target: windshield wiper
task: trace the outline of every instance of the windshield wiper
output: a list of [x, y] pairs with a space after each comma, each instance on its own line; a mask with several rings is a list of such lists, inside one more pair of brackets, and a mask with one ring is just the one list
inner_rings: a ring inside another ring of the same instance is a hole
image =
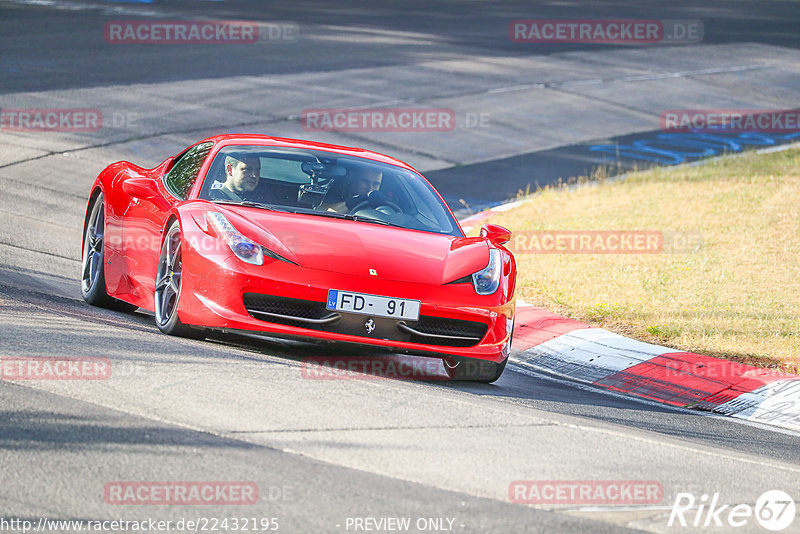
[[400, 228], [407, 228], [397, 224], [382, 220], [360, 215], [351, 215], [350, 218], [355, 221], [360, 222], [364, 222], [378, 224]]
[[330, 211], [319, 211], [311, 209], [307, 209], [309, 210], [298, 211], [295, 213], [301, 214], [316, 215], [326, 217], [342, 219], [351, 219], [352, 216], [342, 213]]
[[330, 211], [322, 211], [310, 210], [308, 211], [302, 211], [296, 213], [316, 215], [333, 218], [349, 220], [360, 222], [364, 222], [396, 227], [401, 228], [405, 228], [405, 227], [394, 223], [361, 215], [349, 214]]
[[381, 224], [384, 226], [393, 226], [396, 228], [402, 228], [408, 230], [405, 226], [380, 219], [375, 219], [371, 217], [367, 217], [366, 215], [355, 215], [348, 213], [340, 213], [337, 211], [311, 211], [307, 213], [314, 215], [321, 215], [324, 217], [332, 217], [335, 219], [345, 219], [349, 221], [364, 222], [375, 224]]

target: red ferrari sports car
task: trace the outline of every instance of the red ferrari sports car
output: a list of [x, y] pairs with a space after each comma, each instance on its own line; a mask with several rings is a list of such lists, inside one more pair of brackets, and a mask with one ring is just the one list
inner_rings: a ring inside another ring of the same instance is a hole
[[503, 245], [511, 239], [508, 229], [486, 224], [479, 237], [466, 237], [447, 205], [421, 174], [395, 158], [360, 149], [258, 135], [222, 135], [203, 140], [150, 170], [125, 162], [114, 163], [101, 172], [92, 186], [84, 224], [81, 285], [84, 299], [92, 305], [131, 310], [138, 307], [154, 311], [157, 327], [166, 334], [190, 336], [212, 329], [238, 330], [313, 341], [356, 343], [390, 351], [441, 358], [451, 379], [491, 382], [500, 377], [507, 361], [514, 321], [515, 259]]

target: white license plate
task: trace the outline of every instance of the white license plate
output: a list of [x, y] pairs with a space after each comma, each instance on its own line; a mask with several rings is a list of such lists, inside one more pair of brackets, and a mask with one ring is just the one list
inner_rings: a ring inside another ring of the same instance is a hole
[[340, 290], [329, 289], [326, 309], [398, 319], [419, 320], [420, 300], [402, 299], [358, 293]]

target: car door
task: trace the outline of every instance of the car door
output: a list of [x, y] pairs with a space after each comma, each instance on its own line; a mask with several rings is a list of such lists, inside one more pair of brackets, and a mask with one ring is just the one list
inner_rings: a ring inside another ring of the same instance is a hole
[[186, 200], [202, 166], [214, 143], [206, 142], [195, 145], [176, 157], [174, 165], [165, 175], [155, 180], [160, 194], [150, 196], [134, 197], [129, 205], [123, 218], [123, 253], [126, 259], [131, 292], [137, 305], [149, 309], [153, 309], [153, 298], [157, 265], [161, 246], [162, 231], [172, 206]]

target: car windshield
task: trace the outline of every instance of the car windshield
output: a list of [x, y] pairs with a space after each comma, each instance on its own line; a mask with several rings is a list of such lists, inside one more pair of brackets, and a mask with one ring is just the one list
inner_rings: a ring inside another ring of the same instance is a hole
[[276, 147], [234, 145], [225, 147], [218, 152], [210, 166], [198, 198], [219, 202], [232, 203], [367, 222], [372, 222], [416, 230], [461, 236], [457, 224], [436, 193], [427, 182], [415, 173], [397, 166], [356, 157], [321, 151]]

